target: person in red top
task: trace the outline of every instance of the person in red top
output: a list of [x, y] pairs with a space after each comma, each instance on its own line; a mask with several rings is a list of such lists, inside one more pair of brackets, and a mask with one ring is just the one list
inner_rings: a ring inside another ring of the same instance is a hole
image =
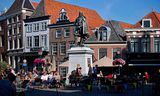
[[145, 72], [145, 83], [147, 84], [149, 80], [149, 76], [148, 72]]

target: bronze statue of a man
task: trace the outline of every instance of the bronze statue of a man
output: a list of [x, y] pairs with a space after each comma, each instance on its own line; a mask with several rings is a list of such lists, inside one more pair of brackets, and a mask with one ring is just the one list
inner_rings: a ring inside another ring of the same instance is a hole
[[88, 28], [86, 20], [86, 18], [81, 11], [80, 13], [79, 11], [79, 16], [78, 17], [75, 21], [75, 26], [76, 26], [75, 30], [75, 34], [74, 34], [76, 39], [75, 42], [77, 46], [84, 46], [84, 43], [87, 39], [89, 37], [88, 32]]

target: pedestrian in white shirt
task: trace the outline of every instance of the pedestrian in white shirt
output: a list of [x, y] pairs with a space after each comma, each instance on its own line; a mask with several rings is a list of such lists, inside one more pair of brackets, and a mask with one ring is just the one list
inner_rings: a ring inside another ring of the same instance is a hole
[[48, 76], [46, 72], [45, 71], [41, 77], [42, 82], [46, 88], [47, 84]]

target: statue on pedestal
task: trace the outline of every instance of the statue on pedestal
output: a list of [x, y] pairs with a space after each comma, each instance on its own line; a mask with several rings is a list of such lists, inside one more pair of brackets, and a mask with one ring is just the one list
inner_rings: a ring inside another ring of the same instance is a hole
[[86, 20], [86, 18], [81, 11], [80, 13], [79, 11], [79, 15], [75, 21], [75, 27], [76, 25], [75, 31], [75, 35], [74, 33], [75, 37], [75, 42], [76, 46], [84, 46], [84, 42], [86, 41], [89, 36], [88, 32], [88, 28]]

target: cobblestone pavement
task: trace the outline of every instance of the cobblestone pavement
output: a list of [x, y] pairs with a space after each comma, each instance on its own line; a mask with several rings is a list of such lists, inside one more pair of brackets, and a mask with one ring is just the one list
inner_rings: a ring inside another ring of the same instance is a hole
[[153, 93], [152, 87], [148, 85], [149, 86], [145, 86], [140, 88], [133, 89], [129, 89], [123, 92], [119, 92], [111, 91], [108, 92], [104, 90], [98, 90], [97, 86], [96, 88], [95, 86], [92, 91], [81, 90], [80, 88], [71, 88], [59, 89], [53, 88], [55, 89], [42, 89], [40, 90], [32, 89], [26, 92], [26, 96], [154, 96]]

